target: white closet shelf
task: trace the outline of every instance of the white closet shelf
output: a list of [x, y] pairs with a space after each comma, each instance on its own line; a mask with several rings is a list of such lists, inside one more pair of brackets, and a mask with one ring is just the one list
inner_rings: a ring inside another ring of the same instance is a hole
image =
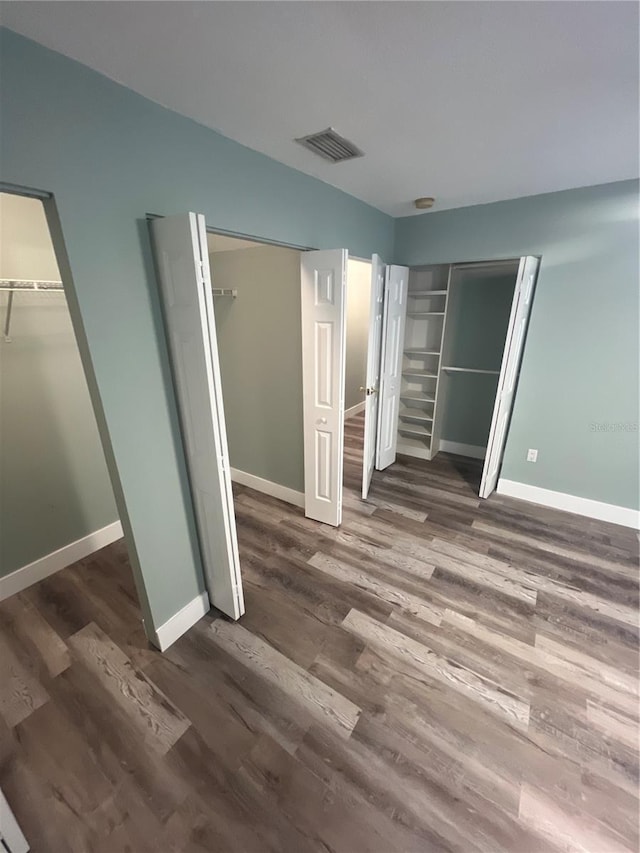
[[433, 296], [444, 296], [448, 293], [446, 289], [444, 290], [431, 290], [408, 292], [408, 297], [413, 298], [423, 298]]
[[403, 351], [405, 355], [414, 355], [418, 356], [423, 355], [440, 355], [440, 350], [436, 350], [418, 349], [410, 348]]
[[500, 372], [499, 370], [491, 370], [471, 368], [467, 368], [451, 366], [443, 366], [442, 369], [447, 372], [454, 372], [473, 373], [478, 374], [493, 375], [498, 376]]
[[418, 378], [437, 378], [437, 373], [417, 370], [408, 369], [402, 371], [402, 375], [407, 376]]
[[428, 427], [417, 424], [399, 424], [398, 428], [398, 432], [402, 434], [422, 438], [431, 438], [431, 432]]
[[435, 395], [427, 395], [423, 396], [412, 394], [400, 393], [400, 399], [412, 402], [425, 403], [435, 403]]
[[444, 317], [444, 312], [407, 312], [407, 317], [421, 317], [436, 316], [440, 316]]
[[412, 408], [405, 408], [399, 412], [399, 418], [404, 419], [419, 420], [432, 422], [434, 417], [423, 410]]
[[431, 460], [431, 438], [427, 436], [426, 437], [408, 436], [398, 435], [397, 452], [400, 454], [405, 454], [412, 457], [427, 460]]

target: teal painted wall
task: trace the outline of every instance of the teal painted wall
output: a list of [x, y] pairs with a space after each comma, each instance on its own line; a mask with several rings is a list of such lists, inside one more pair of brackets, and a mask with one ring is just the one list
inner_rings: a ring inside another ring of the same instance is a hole
[[441, 439], [471, 445], [482, 448], [486, 447], [497, 386], [497, 378], [489, 375], [460, 373], [443, 373], [440, 379], [439, 393], [446, 401], [444, 409], [441, 431]]
[[[506, 479], [625, 507], [638, 508], [639, 304], [638, 181], [629, 181], [405, 218], [396, 220], [395, 261], [406, 264], [485, 260], [531, 254], [543, 256], [502, 473]], [[527, 448], [539, 448], [538, 463], [526, 463]]]
[[58, 238], [63, 235], [66, 256], [61, 265], [74, 279], [68, 296], [81, 349], [90, 363], [89, 382], [114, 482], [120, 517], [125, 528], [145, 618], [157, 627], [191, 601], [204, 587], [152, 259], [145, 213], [169, 214], [193, 210], [204, 213], [210, 226], [286, 243], [319, 248], [344, 247], [360, 257], [376, 252], [390, 258], [393, 250], [393, 221], [387, 216], [325, 184], [286, 167], [159, 106], [81, 65], [5, 29], [0, 32], [1, 112], [0, 176], [3, 181], [54, 193], [59, 223], [52, 222]]

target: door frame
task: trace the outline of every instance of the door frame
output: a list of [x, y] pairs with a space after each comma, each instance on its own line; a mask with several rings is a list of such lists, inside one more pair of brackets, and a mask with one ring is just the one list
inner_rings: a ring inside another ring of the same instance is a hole
[[[237, 231], [206, 223], [206, 213], [205, 216], [205, 229], [207, 234], [215, 234], [241, 240], [247, 240], [267, 246], [290, 249], [302, 253], [318, 251], [317, 247], [312, 247], [259, 236], [249, 233]], [[357, 260], [371, 264], [371, 257], [356, 256], [348, 252], [347, 257], [347, 270], [349, 260]], [[145, 215], [148, 221], [155, 219], [164, 217], [166, 215], [150, 212]], [[344, 475], [342, 475], [340, 485], [341, 495], [344, 488]], [[342, 415], [344, 419], [344, 398], [342, 404], [343, 411]], [[302, 390], [304, 398], [304, 383]], [[300, 329], [302, 330], [302, 317]]]
[[[516, 289], [520, 265], [528, 257], [535, 257], [538, 261], [538, 269], [533, 285], [527, 322], [521, 356], [519, 361], [517, 378], [508, 416], [508, 422], [500, 465], [504, 456], [504, 450], [507, 446], [512, 420], [512, 415], [515, 405], [519, 388], [519, 377], [524, 361], [527, 336], [542, 262], [542, 254], [528, 254], [482, 260], [441, 262], [443, 266], [449, 266], [449, 279], [447, 290], [449, 291], [452, 273], [457, 269], [478, 269], [517, 265], [516, 277], [514, 281], [514, 291], [510, 312], [515, 309], [518, 295]], [[387, 291], [385, 286], [385, 296], [383, 310], [383, 325], [381, 358], [384, 365], [387, 340], [387, 318], [388, 308]], [[427, 266], [435, 265], [426, 261], [408, 267], [409, 271]], [[502, 375], [506, 354], [503, 350], [500, 375]], [[376, 469], [379, 470], [379, 454], [376, 448]], [[378, 432], [380, 427], [380, 413], [378, 419]], [[379, 400], [382, 404], [382, 393]], [[494, 406], [498, 395], [494, 399]], [[447, 301], [450, 296], [447, 292]], [[445, 324], [448, 319], [445, 315]]]
[[[275, 239], [256, 236], [252, 234], [227, 229], [214, 225], [210, 225], [206, 224], [206, 213], [205, 216], [205, 229], [206, 233], [229, 237], [240, 240], [246, 240], [258, 243], [267, 246], [273, 246], [282, 248], [286, 248], [302, 252], [307, 251], [313, 251], [317, 248], [281, 241]], [[150, 221], [154, 219], [161, 218], [172, 214], [148, 212], [145, 215], [146, 220]]]
[[[222, 228], [215, 226], [206, 225], [206, 232], [241, 240], [246, 240], [263, 245], [289, 249], [299, 252], [301, 255], [308, 252], [319, 251], [317, 248], [279, 241]], [[371, 264], [371, 257], [364, 257], [352, 255], [347, 251], [346, 265], [347, 275], [347, 282], [346, 286], [348, 290], [348, 260], [356, 260]], [[344, 474], [341, 470], [339, 487], [340, 493], [340, 504], [342, 500], [344, 485]], [[345, 402], [343, 393], [341, 401], [343, 422], [345, 413]], [[303, 461], [303, 474], [305, 479], [303, 495], [306, 495], [306, 474]], [[149, 213], [146, 218], [153, 219], [161, 215]], [[302, 391], [304, 401], [304, 372]], [[303, 323], [301, 315], [300, 326], [301, 333]], [[345, 312], [346, 310], [346, 296], [345, 298]], [[345, 327], [346, 325], [346, 313], [345, 315]], [[303, 440], [305, 438], [303, 429]], [[344, 433], [342, 439], [344, 442]]]
[[[539, 254], [532, 253], [499, 258], [468, 261], [458, 261], [449, 263], [450, 277], [455, 269], [478, 269], [490, 267], [517, 265], [516, 276], [514, 280], [514, 290], [510, 310], [510, 323], [512, 313], [516, 308], [518, 297], [516, 290], [521, 265], [527, 257], [535, 257], [538, 261], [538, 266], [532, 289], [530, 304], [524, 336], [521, 355], [519, 362], [515, 387], [508, 416], [508, 421], [500, 463], [501, 468], [512, 424], [512, 415], [516, 403], [519, 386], [519, 378], [524, 361], [527, 337], [530, 323], [530, 319], [538, 283], [543, 256]], [[498, 388], [493, 402], [490, 430], [493, 425], [495, 407], [498, 395]], [[507, 354], [504, 348], [500, 368], [499, 379], [502, 377], [505, 359]], [[485, 455], [483, 462], [483, 471], [486, 464], [487, 456]], [[490, 447], [487, 446], [487, 454]], [[505, 349], [507, 343], [505, 339]]]
[[154, 624], [135, 545], [135, 539], [128, 514], [124, 490], [114, 453], [91, 356], [63, 234], [63, 228], [54, 194], [48, 191], [0, 181], [0, 192], [36, 199], [42, 202], [54, 252], [60, 272], [60, 276], [83, 369], [112, 488], [120, 522], [122, 527], [139, 603], [142, 613], [144, 630], [147, 637], [154, 645], [157, 641], [154, 629]]

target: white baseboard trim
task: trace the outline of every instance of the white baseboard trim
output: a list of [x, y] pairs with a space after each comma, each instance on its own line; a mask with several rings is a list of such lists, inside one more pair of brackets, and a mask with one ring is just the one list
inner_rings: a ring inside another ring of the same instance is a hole
[[450, 441], [441, 439], [439, 442], [439, 451], [480, 459], [484, 459], [486, 455], [486, 447]]
[[232, 481], [246, 486], [255, 490], [287, 502], [295, 506], [304, 508], [305, 504], [304, 493], [295, 490], [246, 472], [231, 467], [230, 471]]
[[119, 539], [123, 536], [121, 521], [116, 521], [39, 559], [16, 570], [0, 579], [0, 602], [39, 581], [87, 556]]
[[345, 419], [351, 418], [364, 411], [366, 406], [366, 400], [365, 400], [345, 410]]
[[149, 638], [153, 644], [163, 652], [185, 633], [210, 610], [210, 601], [206, 591], [193, 599], [154, 631], [151, 632]]
[[498, 494], [519, 499], [584, 516], [636, 529], [640, 529], [640, 512], [632, 509], [542, 488], [500, 478], [497, 485]]

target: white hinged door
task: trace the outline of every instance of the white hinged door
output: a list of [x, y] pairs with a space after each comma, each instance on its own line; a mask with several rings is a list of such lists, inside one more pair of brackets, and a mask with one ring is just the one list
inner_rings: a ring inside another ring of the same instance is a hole
[[496, 488], [503, 456], [523, 351], [526, 332], [540, 259], [532, 256], [521, 257], [505, 343], [489, 435], [479, 494], [480, 498], [487, 498]]
[[405, 326], [409, 268], [392, 265], [386, 267], [381, 366], [381, 378], [378, 407], [378, 424], [376, 458], [376, 467], [379, 471], [394, 463], [396, 456], [398, 416], [400, 400], [402, 373], [404, 330]]
[[380, 385], [382, 334], [384, 299], [385, 266], [378, 255], [374, 254], [372, 259], [370, 305], [367, 356], [363, 463], [362, 497], [367, 499], [375, 465], [377, 432], [378, 426], [378, 401]]
[[341, 523], [343, 470], [345, 361], [346, 337], [345, 296], [347, 260], [347, 250], [331, 250], [301, 253], [301, 283], [304, 437], [305, 511], [307, 517], [336, 526]]
[[215, 607], [236, 620], [244, 613], [244, 606], [231, 483], [210, 273], [204, 216], [192, 213], [153, 220], [152, 231], [167, 335], [203, 565], [209, 598]]

